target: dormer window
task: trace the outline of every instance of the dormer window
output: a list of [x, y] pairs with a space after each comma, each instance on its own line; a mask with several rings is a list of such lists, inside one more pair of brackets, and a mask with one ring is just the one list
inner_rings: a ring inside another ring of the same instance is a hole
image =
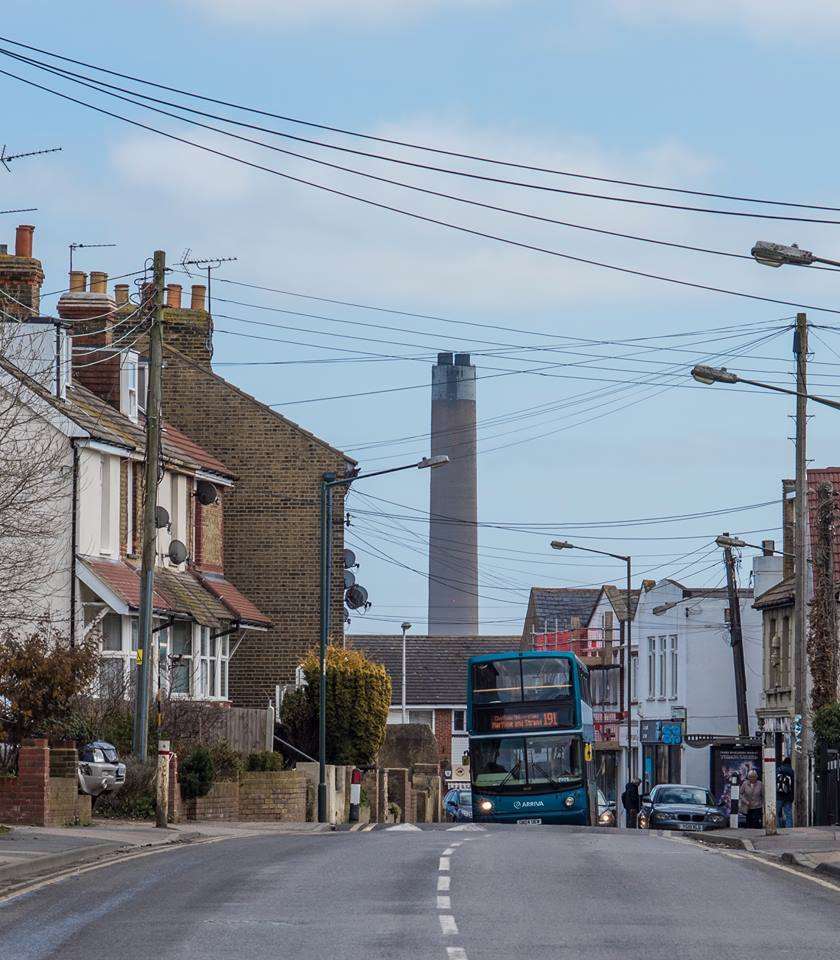
[[139, 364], [138, 355], [132, 351], [128, 351], [123, 355], [121, 367], [120, 388], [120, 411], [136, 423], [138, 418], [139, 404]]

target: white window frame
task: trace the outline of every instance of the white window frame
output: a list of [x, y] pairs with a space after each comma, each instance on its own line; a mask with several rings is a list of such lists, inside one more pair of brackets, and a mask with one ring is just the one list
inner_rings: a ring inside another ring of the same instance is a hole
[[658, 699], [665, 699], [667, 690], [667, 636], [658, 636], [658, 658], [659, 662], [658, 693]]
[[196, 682], [194, 687], [196, 699], [219, 701], [229, 700], [229, 683], [230, 635], [214, 637], [211, 628], [197, 625], [195, 633], [194, 650], [197, 654], [194, 661]]
[[118, 650], [104, 650], [100, 643], [100, 660], [121, 660], [125, 696], [130, 698], [133, 685], [131, 681], [132, 671], [136, 669], [137, 641], [137, 627], [138, 621], [136, 617], [122, 616], [111, 612], [105, 616], [118, 616], [120, 620], [120, 645]]
[[647, 653], [648, 671], [648, 686], [647, 699], [651, 700], [655, 699], [657, 686], [656, 683], [656, 638], [652, 636], [647, 637], [648, 649]]
[[669, 641], [670, 679], [670, 699], [678, 699], [678, 681], [679, 677], [678, 666], [679, 652], [677, 635], [670, 635]]
[[121, 372], [120, 411], [136, 424], [138, 420], [139, 402], [139, 390], [138, 355], [132, 351], [128, 351], [122, 356], [121, 365]]
[[631, 661], [630, 682], [629, 699], [630, 703], [638, 702], [639, 676], [639, 654], [631, 654]]

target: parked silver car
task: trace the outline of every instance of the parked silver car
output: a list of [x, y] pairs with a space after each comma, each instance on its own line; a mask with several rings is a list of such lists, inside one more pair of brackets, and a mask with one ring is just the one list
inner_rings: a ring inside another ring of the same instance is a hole
[[95, 798], [107, 793], [115, 793], [125, 784], [126, 767], [119, 759], [116, 748], [110, 743], [102, 741], [94, 741], [83, 746], [79, 752], [78, 777], [80, 791]]

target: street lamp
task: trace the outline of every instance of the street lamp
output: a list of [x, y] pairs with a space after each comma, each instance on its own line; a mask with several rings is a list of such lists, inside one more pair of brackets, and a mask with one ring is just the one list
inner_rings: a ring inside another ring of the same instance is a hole
[[402, 636], [402, 667], [401, 690], [402, 714], [402, 723], [407, 724], [406, 696], [406, 637], [407, 631], [412, 628], [412, 624], [406, 621], [401, 624]]
[[751, 254], [758, 263], [767, 266], [777, 268], [783, 265], [809, 266], [815, 263], [821, 263], [840, 267], [840, 261], [823, 258], [816, 256], [810, 251], [800, 249], [797, 244], [785, 245], [767, 241], [757, 241], [751, 250]]
[[626, 717], [627, 741], [627, 758], [628, 780], [632, 774], [630, 770], [631, 762], [631, 715], [632, 695], [630, 687], [632, 656], [632, 644], [631, 640], [632, 632], [631, 598], [632, 580], [632, 560], [630, 556], [621, 555], [588, 547], [580, 546], [564, 540], [553, 540], [550, 544], [551, 548], [557, 550], [574, 549], [609, 557], [624, 562], [626, 566], [626, 595], [624, 624], [625, 628], [625, 645], [624, 668], [627, 712]]
[[801, 397], [835, 409], [840, 409], [840, 402], [808, 393], [781, 387], [745, 378], [730, 371], [725, 368], [717, 368], [702, 364], [698, 364], [691, 369], [691, 376], [698, 382], [708, 386], [717, 383], [735, 384], [741, 383], [792, 396]]
[[326, 665], [328, 640], [330, 625], [330, 592], [332, 572], [332, 527], [333, 523], [332, 490], [336, 487], [349, 487], [354, 481], [412, 469], [433, 469], [449, 463], [449, 457], [444, 454], [431, 457], [425, 457], [414, 463], [363, 474], [357, 469], [342, 478], [331, 472], [323, 473], [321, 483], [320, 512], [321, 525], [320, 540], [321, 551], [320, 562], [320, 592], [321, 604], [319, 710], [319, 773], [318, 796], [318, 821], [324, 823], [327, 819], [326, 755]]

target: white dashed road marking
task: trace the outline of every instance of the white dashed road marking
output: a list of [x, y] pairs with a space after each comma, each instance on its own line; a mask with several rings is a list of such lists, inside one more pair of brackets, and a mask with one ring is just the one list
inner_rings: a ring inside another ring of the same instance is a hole
[[437, 895], [437, 910], [451, 910], [451, 897], [443, 895]]
[[447, 828], [447, 832], [485, 832], [485, 828], [479, 825], [472, 823], [466, 823]]
[[458, 934], [458, 928], [454, 916], [442, 914], [439, 917], [440, 924], [443, 935], [448, 936]]
[[467, 960], [467, 956], [464, 949], [460, 947], [446, 947], [449, 960]]
[[441, 856], [439, 862], [439, 868], [438, 868], [440, 872], [448, 872], [450, 869], [450, 861], [449, 857]]
[[454, 852], [454, 848], [450, 846], [446, 848], [443, 852], [444, 857], [445, 856], [451, 856]]
[[450, 890], [450, 876], [439, 876], [437, 882], [437, 890], [440, 892], [446, 892]]

